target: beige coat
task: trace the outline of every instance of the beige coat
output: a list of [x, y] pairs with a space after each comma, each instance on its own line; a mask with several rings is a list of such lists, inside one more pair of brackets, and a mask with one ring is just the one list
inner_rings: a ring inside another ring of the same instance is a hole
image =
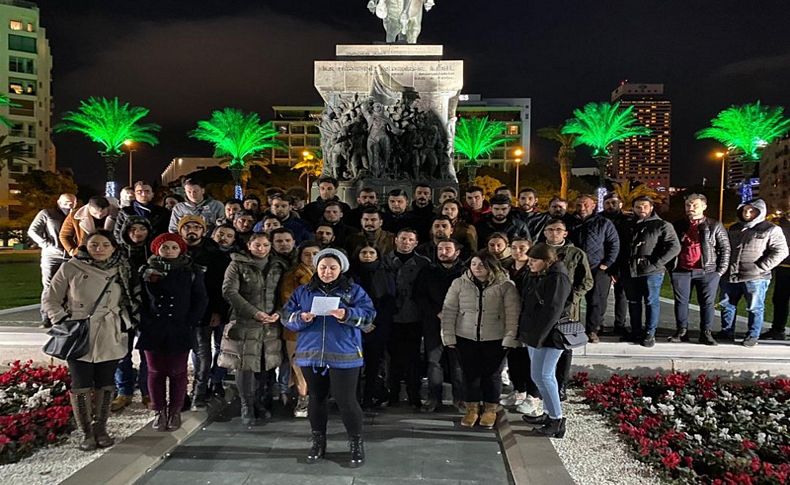
[[[52, 278], [50, 286], [45, 290], [42, 299], [42, 307], [52, 322], [57, 322], [69, 315], [72, 320], [87, 318], [96, 300], [109, 279], [117, 275], [118, 268], [103, 270], [95, 267], [84, 261], [74, 258], [63, 264]], [[128, 334], [121, 329], [130, 326], [126, 310], [121, 308], [121, 296], [124, 289], [116, 279], [107, 290], [90, 320], [89, 332], [90, 348], [87, 354], [77, 360], [87, 362], [102, 362], [121, 359], [128, 353]]]
[[454, 280], [443, 303], [441, 337], [444, 345], [456, 345], [456, 336], [476, 341], [486, 341], [503, 340], [504, 347], [515, 347], [519, 345], [516, 339], [520, 309], [520, 299], [514, 283], [502, 275], [482, 290], [482, 294], [473, 280], [473, 276], [467, 271], [464, 275]]
[[66, 217], [60, 231], [59, 238], [61, 243], [67, 253], [72, 256], [76, 255], [79, 247], [85, 243], [85, 239], [91, 234], [95, 233], [99, 229], [103, 229], [113, 232], [118, 211], [117, 207], [111, 204], [109, 213], [104, 222], [104, 227], [100, 228], [95, 227], [94, 221], [89, 212], [89, 207], [87, 204], [72, 212]]

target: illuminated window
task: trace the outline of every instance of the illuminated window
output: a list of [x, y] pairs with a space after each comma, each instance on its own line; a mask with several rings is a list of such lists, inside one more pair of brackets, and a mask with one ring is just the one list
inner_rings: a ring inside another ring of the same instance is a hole
[[508, 125], [508, 135], [519, 135], [519, 126], [517, 125]]
[[26, 31], [29, 32], [33, 32], [35, 31], [35, 27], [33, 23], [28, 22], [26, 25]]
[[23, 30], [23, 22], [19, 20], [10, 20], [9, 22], [9, 26], [10, 30], [13, 30], [18, 31]]

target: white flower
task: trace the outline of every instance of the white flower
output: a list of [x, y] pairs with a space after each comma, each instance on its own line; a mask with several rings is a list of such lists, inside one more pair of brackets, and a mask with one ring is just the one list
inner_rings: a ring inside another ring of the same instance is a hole
[[702, 443], [702, 436], [699, 434], [694, 434], [693, 437], [693, 439], [699, 443]]
[[677, 418], [674, 422], [674, 426], [677, 431], [681, 431], [685, 428], [685, 424], [683, 423], [682, 419]]
[[686, 394], [685, 397], [686, 401], [690, 404], [693, 405], [695, 402], [695, 396], [692, 394]]
[[762, 432], [759, 432], [757, 435], [756, 441], [759, 445], [763, 445], [765, 443], [766, 439], [766, 434]]
[[753, 414], [753, 412], [749, 410], [745, 409], [740, 409], [737, 414], [737, 415], [745, 420], [748, 420]]
[[644, 404], [651, 404], [652, 402], [652, 398], [650, 397], [643, 397], [642, 399]]
[[666, 398], [669, 400], [673, 399], [675, 395], [675, 392], [671, 390], [668, 390], [666, 393]]
[[674, 415], [675, 410], [674, 406], [670, 404], [666, 405], [659, 403], [658, 406], [659, 410], [662, 414], [666, 416], [670, 416]]
[[728, 399], [732, 398], [733, 395], [725, 389], [722, 389], [720, 392], [720, 396], [724, 398], [725, 400]]

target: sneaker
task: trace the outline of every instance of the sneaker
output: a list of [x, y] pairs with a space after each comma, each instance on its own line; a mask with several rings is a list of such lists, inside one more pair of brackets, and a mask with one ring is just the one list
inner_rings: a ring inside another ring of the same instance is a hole
[[648, 335], [642, 340], [641, 344], [643, 347], [650, 348], [654, 346], [656, 342], [655, 337], [654, 335]]
[[111, 411], [115, 412], [119, 412], [132, 403], [132, 396], [118, 395], [111, 403]]
[[667, 341], [672, 343], [687, 342], [689, 341], [688, 330], [685, 328], [680, 328], [671, 336], [667, 338]]
[[749, 336], [750, 337], [746, 337], [741, 344], [745, 347], [753, 347], [757, 345], [758, 343], [758, 338]]
[[700, 343], [706, 345], [715, 346], [717, 345], [717, 341], [713, 338], [712, 333], [710, 330], [706, 330], [700, 335], [699, 342]]
[[599, 343], [600, 339], [597, 332], [593, 331], [587, 333], [589, 343]]
[[538, 416], [542, 414], [541, 403], [540, 399], [528, 396], [524, 401], [515, 407], [515, 412], [529, 416]]
[[525, 400], [527, 396], [526, 392], [522, 393], [514, 391], [509, 394], [504, 398], [503, 397], [500, 401], [501, 406], [510, 407], [516, 406], [520, 404]]
[[308, 415], [308, 408], [309, 396], [299, 396], [296, 405], [294, 409], [294, 418], [306, 418]]
[[769, 340], [774, 340], [783, 341], [787, 339], [786, 332], [783, 330], [773, 330], [773, 329], [763, 333], [760, 337], [760, 339]]
[[509, 377], [509, 370], [506, 366], [502, 371], [500, 377], [501, 375], [501, 380], [502, 384], [504, 387], [508, 387], [512, 386], [512, 383]]

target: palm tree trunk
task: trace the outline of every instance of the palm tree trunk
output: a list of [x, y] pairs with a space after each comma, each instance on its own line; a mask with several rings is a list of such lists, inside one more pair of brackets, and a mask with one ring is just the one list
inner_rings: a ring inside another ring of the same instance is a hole
[[117, 186], [117, 182], [115, 179], [115, 168], [120, 158], [118, 155], [110, 154], [103, 154], [104, 162], [105, 160], [106, 176], [105, 195], [108, 197], [117, 198], [118, 193]]
[[567, 200], [568, 196], [569, 187], [571, 172], [571, 164], [569, 159], [565, 156], [561, 156], [559, 160], [561, 181], [561, 198]]

